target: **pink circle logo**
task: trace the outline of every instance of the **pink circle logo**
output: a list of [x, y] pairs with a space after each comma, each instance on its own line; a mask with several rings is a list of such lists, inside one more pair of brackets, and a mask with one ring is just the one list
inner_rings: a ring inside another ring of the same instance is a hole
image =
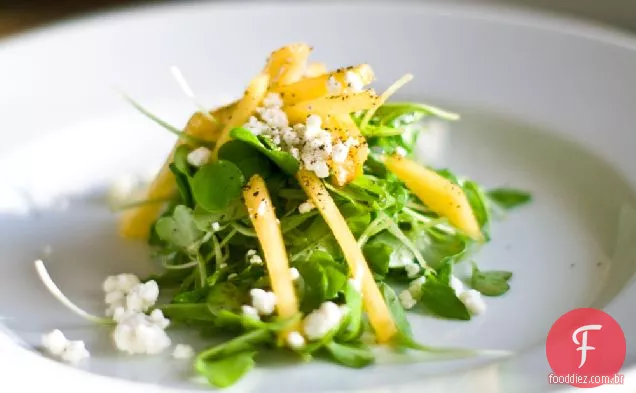
[[553, 325], [548, 334], [546, 345], [546, 354], [548, 362], [556, 377], [561, 381], [575, 387], [590, 388], [602, 385], [616, 376], [620, 370], [624, 362], [626, 354], [626, 343], [624, 333], [617, 321], [608, 314], [600, 310], [591, 308], [580, 308], [568, 312], [559, 318]]

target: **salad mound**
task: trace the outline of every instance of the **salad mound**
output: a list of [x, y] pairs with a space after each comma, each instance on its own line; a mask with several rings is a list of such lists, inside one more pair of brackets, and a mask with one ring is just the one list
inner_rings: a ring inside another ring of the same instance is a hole
[[301, 43], [288, 45], [272, 53], [262, 71], [250, 81], [241, 99], [215, 110], [195, 112], [183, 131], [171, 129], [180, 138], [140, 203], [126, 210], [120, 222], [123, 237], [147, 240], [164, 269], [161, 274], [151, 277], [172, 300], [151, 309], [160, 310], [172, 325], [233, 335], [228, 341], [199, 352], [194, 361], [195, 369], [217, 387], [230, 386], [254, 366], [259, 351], [277, 349], [302, 358], [322, 357], [350, 367], [362, 367], [374, 362], [373, 345], [384, 344], [393, 348], [426, 351], [432, 348], [418, 343], [412, 334], [404, 309], [425, 310], [441, 318], [468, 320], [486, 310], [483, 296], [499, 296], [508, 290], [512, 272], [482, 271], [474, 264], [469, 284], [453, 276], [453, 266], [467, 259], [480, 245], [490, 240], [489, 227], [495, 216], [531, 200], [527, 192], [511, 189], [487, 189], [446, 169], [432, 168], [418, 163], [414, 156], [418, 138], [433, 121], [456, 121], [459, 116], [422, 103], [388, 101], [392, 94], [413, 77], [406, 74], [380, 95], [367, 86], [376, 78], [371, 65], [364, 64], [328, 71], [323, 64], [308, 62], [312, 47]]

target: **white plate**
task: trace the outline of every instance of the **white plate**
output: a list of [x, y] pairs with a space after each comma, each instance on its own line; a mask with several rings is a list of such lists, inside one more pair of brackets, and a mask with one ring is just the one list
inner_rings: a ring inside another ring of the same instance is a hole
[[[108, 331], [90, 326], [61, 307], [39, 284], [31, 265], [48, 243], [54, 252], [47, 260], [51, 273], [62, 289], [81, 306], [99, 313], [101, 300], [100, 281], [108, 274], [126, 271], [147, 272], [152, 268], [144, 245], [121, 241], [115, 234], [115, 217], [90, 194], [121, 174], [156, 168], [174, 139], [128, 106], [111, 87], [117, 85], [174, 124], [182, 125], [194, 108], [169, 77], [168, 66], [179, 64], [205, 105], [214, 105], [239, 95], [248, 79], [259, 70], [270, 50], [290, 41], [307, 41], [316, 47], [314, 56], [333, 67], [367, 61], [375, 67], [381, 89], [407, 71], [417, 76], [399, 95], [446, 106], [463, 114], [463, 121], [453, 126], [438, 161], [489, 186], [510, 185], [532, 190], [536, 201], [495, 226], [492, 241], [477, 257], [484, 266], [514, 271], [513, 289], [504, 297], [490, 300], [488, 314], [469, 323], [443, 322], [420, 316], [411, 318], [418, 337], [425, 343], [511, 350], [516, 354], [510, 359], [377, 365], [360, 371], [324, 364], [264, 364], [233, 389], [240, 391], [314, 392], [339, 390], [445, 392], [533, 392], [564, 388], [546, 383], [550, 369], [544, 355], [544, 341], [551, 324], [564, 312], [580, 306], [604, 307], [624, 328], [628, 346], [625, 373], [636, 364], [636, 318], [632, 306], [636, 219], [634, 186], [636, 182], [636, 132], [636, 41], [627, 36], [574, 22], [534, 15], [481, 8], [411, 5], [245, 5], [188, 4], [129, 10], [66, 23], [12, 39], [0, 44], [0, 115], [3, 141], [0, 147], [0, 315], [9, 335], [0, 335], [1, 391], [14, 379], [22, 388], [75, 389], [144, 390], [152, 383], [175, 389], [194, 389], [189, 365], [168, 358], [131, 358], [115, 354], [108, 342]], [[93, 356], [83, 372], [65, 367], [28, 350], [36, 347], [41, 333], [58, 327], [74, 338], [86, 340]], [[71, 194], [71, 205], [65, 212], [48, 208], [58, 197]], [[26, 193], [39, 210], [29, 216]], [[175, 332], [175, 342], [189, 339]]]

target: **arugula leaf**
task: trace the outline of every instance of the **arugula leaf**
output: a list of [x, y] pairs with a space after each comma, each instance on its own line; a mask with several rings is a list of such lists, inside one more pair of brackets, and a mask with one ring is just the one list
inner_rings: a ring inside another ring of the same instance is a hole
[[172, 216], [159, 218], [155, 226], [155, 230], [160, 239], [189, 254], [196, 252], [196, 243], [202, 237], [203, 233], [197, 226], [194, 220], [191, 209], [183, 205], [179, 205], [174, 210]]
[[430, 105], [410, 102], [392, 102], [383, 104], [374, 114], [374, 118], [378, 119], [378, 122], [382, 124], [389, 124], [397, 126], [401, 126], [412, 123], [419, 120], [424, 116], [432, 116], [449, 121], [454, 121], [459, 119], [459, 115]]
[[225, 209], [218, 211], [208, 211], [200, 206], [196, 206], [193, 211], [193, 216], [197, 227], [203, 231], [209, 231], [214, 222], [222, 223], [226, 223], [242, 219], [247, 217], [247, 210], [242, 200], [240, 199], [234, 199]]
[[355, 346], [351, 344], [348, 345], [344, 344], [340, 344], [333, 341], [326, 344], [325, 347], [330, 356], [339, 363], [349, 367], [360, 368], [371, 364], [375, 359], [375, 358], [372, 352], [368, 347], [361, 345]]
[[234, 384], [253, 368], [255, 364], [254, 357], [257, 353], [253, 351], [247, 351], [235, 354], [219, 360], [209, 360], [197, 358], [195, 362], [195, 367], [196, 371], [207, 378], [210, 384], [220, 388], [228, 387]]
[[498, 188], [496, 189], [492, 189], [487, 192], [488, 198], [498, 206], [504, 209], [510, 210], [528, 203], [532, 201], [532, 197], [529, 193], [517, 189], [507, 188]]
[[177, 186], [177, 189], [181, 198], [181, 203], [189, 207], [194, 207], [194, 202], [189, 182], [189, 177], [185, 174], [181, 173], [174, 163], [169, 164], [169, 168], [175, 177], [175, 181]]
[[301, 310], [308, 312], [318, 307], [326, 297], [326, 293], [328, 289], [328, 279], [323, 268], [318, 264], [308, 260], [295, 265], [303, 280], [302, 300], [301, 305]]
[[439, 316], [451, 319], [470, 320], [471, 316], [465, 305], [460, 301], [455, 292], [447, 283], [441, 282], [437, 277], [430, 275], [422, 286], [421, 291], [421, 301], [430, 311]]
[[237, 166], [229, 161], [220, 160], [216, 162], [206, 164], [199, 169], [191, 180], [191, 186], [195, 201], [202, 207], [209, 211], [219, 211], [225, 209], [233, 201], [240, 197], [242, 188], [245, 182], [243, 174]]
[[233, 139], [242, 141], [254, 147], [265, 155], [286, 173], [289, 175], [293, 175], [299, 170], [299, 161], [295, 159], [292, 155], [286, 152], [278, 150], [274, 150], [266, 145], [261, 137], [260, 139], [249, 131], [243, 128], [235, 128], [231, 130], [230, 135]]
[[182, 292], [174, 296], [171, 303], [198, 303], [204, 300], [208, 293], [208, 288], [199, 288], [191, 291]]
[[475, 263], [473, 263], [471, 283], [471, 286], [476, 290], [487, 296], [500, 296], [507, 292], [510, 288], [508, 282], [512, 277], [512, 272], [506, 271], [480, 271]]

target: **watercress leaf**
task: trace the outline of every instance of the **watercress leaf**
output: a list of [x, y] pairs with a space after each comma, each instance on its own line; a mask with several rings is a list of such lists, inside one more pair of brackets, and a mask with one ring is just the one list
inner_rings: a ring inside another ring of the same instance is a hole
[[374, 117], [378, 119], [380, 123], [385, 124], [395, 123], [397, 119], [401, 119], [400, 125], [408, 124], [418, 120], [422, 117], [417, 117], [417, 115], [426, 116], [432, 116], [449, 121], [454, 121], [459, 119], [459, 115], [434, 106], [421, 103], [403, 102], [392, 102], [390, 103], [385, 103], [375, 112]]
[[512, 272], [504, 271], [480, 271], [475, 263], [473, 265], [471, 283], [471, 285], [474, 289], [487, 296], [500, 296], [507, 292], [510, 288], [508, 281], [512, 278]]
[[188, 155], [192, 150], [187, 144], [182, 144], [177, 147], [173, 156], [173, 163], [177, 171], [182, 174], [187, 176], [191, 176], [191, 168], [189, 164], [187, 159]]
[[385, 283], [381, 282], [379, 286], [388, 308], [392, 315], [394, 321], [399, 332], [402, 336], [412, 338], [412, 330], [404, 309], [398, 297], [391, 287]]
[[175, 295], [172, 300], [172, 303], [198, 303], [204, 300], [208, 292], [208, 288], [199, 288], [191, 291], [182, 292]]
[[349, 367], [360, 368], [371, 364], [375, 359], [373, 353], [368, 347], [361, 345], [356, 346], [349, 344], [340, 344], [333, 341], [326, 344], [325, 347], [327, 351], [333, 359], [339, 363]]
[[191, 180], [191, 186], [193, 195], [195, 200], [200, 206], [209, 211], [219, 211], [225, 209], [232, 202], [240, 197], [242, 187], [245, 183], [245, 179], [240, 169], [234, 164], [228, 161], [220, 160], [216, 162], [206, 164], [199, 169]]
[[193, 211], [193, 216], [197, 227], [203, 231], [209, 231], [214, 222], [221, 224], [227, 223], [245, 218], [247, 215], [247, 210], [241, 199], [234, 199], [225, 209], [218, 211], [208, 211], [200, 206], [196, 206]]
[[196, 225], [192, 213], [191, 209], [183, 205], [179, 205], [174, 210], [172, 216], [159, 218], [155, 226], [155, 230], [160, 239], [184, 251], [189, 254], [196, 252], [193, 248], [198, 240], [202, 237], [203, 233]]
[[254, 357], [257, 352], [251, 351], [246, 351], [235, 354], [219, 360], [208, 360], [197, 358], [195, 362], [195, 368], [198, 373], [206, 377], [210, 384], [220, 388], [224, 388], [232, 385], [244, 376], [247, 372], [253, 368], [255, 364]]
[[512, 209], [523, 205], [531, 202], [532, 198], [531, 194], [521, 190], [510, 188], [498, 188], [496, 189], [492, 189], [487, 192], [487, 195], [490, 200], [495, 203], [500, 207], [504, 209]]
[[234, 163], [242, 172], [246, 180], [249, 179], [256, 173], [260, 174], [263, 178], [267, 178], [271, 172], [271, 167], [270, 160], [249, 144], [239, 140], [231, 140], [222, 145], [218, 154], [219, 159], [226, 160]]
[[304, 223], [311, 218], [312, 218], [318, 214], [317, 210], [313, 210], [303, 214], [295, 214], [290, 216], [284, 217], [280, 219], [281, 230], [283, 234], [284, 234], [298, 227]]
[[488, 208], [485, 195], [479, 185], [472, 181], [466, 181], [462, 184], [462, 188], [470, 204], [476, 219], [480, 227], [482, 232], [487, 240], [489, 239], [488, 226], [490, 219], [490, 212]]
[[221, 282], [210, 288], [206, 300], [208, 305], [213, 312], [224, 310], [237, 311], [241, 309], [241, 305], [245, 303], [244, 296], [237, 286], [229, 282]]
[[343, 272], [340, 266], [333, 262], [334, 263], [323, 264], [323, 268], [328, 281], [327, 289], [325, 292], [325, 300], [332, 299], [343, 289], [347, 281], [346, 273]]
[[301, 309], [306, 312], [316, 309], [326, 298], [329, 284], [327, 275], [321, 265], [311, 260], [307, 260], [295, 265], [303, 280], [303, 293], [301, 305]]
[[264, 138], [258, 138], [248, 130], [243, 128], [234, 128], [230, 133], [230, 135], [233, 139], [242, 141], [252, 146], [268, 157], [272, 161], [288, 175], [293, 175], [299, 170], [299, 161], [294, 158], [291, 154], [280, 150], [274, 150], [274, 146], [268, 144], [266, 139], [264, 144]]
[[183, 322], [198, 321], [213, 322], [216, 320], [216, 316], [212, 313], [206, 303], [185, 303], [181, 304], [167, 304], [157, 307], [162, 310], [163, 314], [173, 322]]
[[426, 281], [422, 286], [421, 291], [421, 301], [429, 310], [438, 316], [451, 319], [470, 320], [470, 314], [465, 305], [460, 301], [455, 292], [448, 284], [441, 282], [432, 276], [429, 276]]
[[363, 246], [363, 253], [373, 272], [383, 278], [388, 273], [389, 265], [393, 248], [386, 244], [377, 241], [375, 242], [369, 242]]
[[181, 203], [189, 207], [193, 207], [194, 203], [192, 193], [190, 187], [188, 176], [180, 172], [176, 167], [174, 163], [169, 164], [169, 168], [173, 173], [175, 177], [175, 181], [179, 195], [181, 198]]
[[342, 324], [340, 331], [337, 335], [337, 340], [341, 342], [355, 341], [358, 340], [363, 331], [362, 318], [363, 307], [362, 302], [362, 297], [360, 291], [353, 286], [349, 281], [345, 288], [344, 295], [346, 304], [348, 311]]
[[215, 360], [225, 358], [234, 354], [253, 350], [255, 346], [269, 342], [272, 342], [274, 337], [271, 331], [264, 328], [249, 331], [230, 340], [202, 351], [197, 355], [197, 359], [210, 360]]
[[445, 263], [449, 261], [457, 262], [463, 258], [472, 243], [471, 239], [459, 233], [450, 234], [438, 228], [417, 225], [409, 232], [408, 236], [413, 239], [413, 242], [421, 252], [424, 258], [430, 266], [436, 269], [440, 267]]

